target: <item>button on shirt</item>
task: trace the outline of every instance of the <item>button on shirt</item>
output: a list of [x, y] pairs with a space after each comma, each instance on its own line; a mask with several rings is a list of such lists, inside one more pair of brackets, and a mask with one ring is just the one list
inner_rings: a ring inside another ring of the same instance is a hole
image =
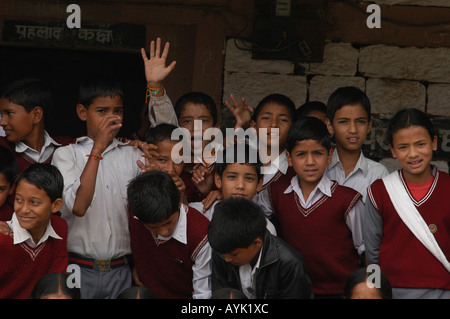
[[381, 164], [365, 157], [362, 152], [356, 165], [352, 172], [347, 176], [345, 176], [345, 172], [339, 158], [338, 151], [334, 150], [331, 163], [328, 165], [326, 173], [329, 178], [336, 181], [341, 185], [353, 188], [361, 194], [363, 203], [366, 203], [367, 192], [367, 188], [376, 180], [388, 175], [389, 173], [385, 166]]
[[86, 155], [90, 154], [94, 143], [89, 137], [82, 137], [77, 139], [76, 143], [57, 149], [54, 154], [52, 163], [60, 170], [64, 178], [64, 186], [63, 205], [60, 211], [63, 217], [67, 222], [69, 227], [68, 234], [68, 251], [93, 259], [111, 259], [118, 258], [131, 253], [128, 220], [127, 186], [130, 180], [140, 174], [140, 170], [136, 162], [145, 160], [141, 155], [141, 151], [114, 139], [101, 156], [104, 158], [100, 162], [97, 175], [94, 195], [91, 204], [83, 217], [75, 216], [72, 211], [78, 189], [80, 185], [80, 178], [88, 159]]
[[55, 149], [55, 146], [62, 146], [52, 139], [48, 133], [44, 130], [44, 144], [40, 152], [30, 147], [21, 141], [15, 143], [15, 151], [18, 153], [23, 153], [30, 158], [36, 162], [41, 163], [45, 162], [52, 154]]

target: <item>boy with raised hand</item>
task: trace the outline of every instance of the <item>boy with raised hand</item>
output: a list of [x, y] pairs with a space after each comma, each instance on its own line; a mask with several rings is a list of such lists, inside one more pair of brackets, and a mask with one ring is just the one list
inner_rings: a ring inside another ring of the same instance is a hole
[[7, 223], [12, 232], [10, 236], [0, 234], [0, 250], [2, 254], [0, 261], [0, 299], [27, 299], [37, 281], [44, 275], [50, 273], [66, 273], [68, 264], [67, 245], [67, 235], [68, 227], [66, 222], [60, 217], [55, 215], [59, 210], [62, 204], [62, 200], [64, 184], [63, 178], [57, 168], [49, 164], [36, 163], [31, 165], [20, 174], [16, 181], [16, 191], [14, 207], [15, 212], [12, 217]]
[[167, 173], [160, 171], [149, 171], [138, 176], [128, 184], [128, 198], [130, 210], [130, 230], [134, 269], [133, 276], [136, 283], [152, 290], [159, 299], [209, 299], [211, 295], [210, 278], [211, 273], [210, 262], [211, 252], [207, 236], [207, 228], [210, 221], [196, 210], [182, 203], [180, 192], [172, 179]]
[[213, 250], [212, 257], [212, 287], [213, 291], [226, 287], [240, 290], [250, 299], [303, 299], [312, 297], [311, 282], [304, 268], [302, 256], [281, 239], [270, 234], [266, 228], [266, 219], [260, 207], [255, 203], [244, 198], [235, 198], [231, 197], [222, 201], [216, 206], [216, 210], [208, 228], [208, 239]]
[[115, 298], [122, 291], [130, 286], [132, 282], [128, 259], [131, 252], [129, 234], [126, 186], [130, 180], [141, 173], [141, 169], [136, 163], [143, 161], [140, 151], [115, 138], [122, 125], [123, 113], [123, 89], [114, 79], [92, 78], [80, 86], [77, 113], [80, 119], [86, 123], [87, 135], [77, 139], [76, 143], [58, 149], [55, 153], [52, 163], [59, 168], [64, 178], [64, 203], [61, 209], [62, 216], [69, 225], [68, 247], [70, 262], [78, 264], [81, 268], [81, 295], [83, 299]]
[[362, 151], [362, 147], [372, 127], [371, 108], [370, 101], [364, 92], [355, 87], [342, 87], [333, 92], [330, 97], [327, 104], [327, 117], [325, 121], [329, 132], [334, 135], [336, 145], [331, 162], [328, 166], [326, 173], [331, 180], [336, 180], [339, 184], [350, 187], [361, 193], [363, 203], [366, 203], [367, 188], [376, 180], [388, 175], [389, 171], [381, 164], [365, 157]]

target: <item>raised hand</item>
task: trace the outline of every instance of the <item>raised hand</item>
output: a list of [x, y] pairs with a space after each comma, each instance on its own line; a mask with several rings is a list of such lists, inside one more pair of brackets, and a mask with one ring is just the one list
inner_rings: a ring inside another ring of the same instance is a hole
[[251, 113], [254, 111], [253, 108], [245, 103], [245, 98], [242, 98], [240, 103], [239, 104], [233, 94], [229, 94], [231, 99], [233, 104], [232, 104], [227, 100], [224, 102], [226, 107], [227, 107], [234, 116], [236, 120], [235, 129], [240, 128], [241, 128], [245, 129], [249, 127], [251, 119]]
[[154, 40], [151, 41], [150, 48], [150, 59], [148, 58], [144, 48], [141, 48], [141, 54], [143, 59], [145, 70], [145, 74], [148, 85], [152, 88], [160, 88], [163, 82], [167, 77], [171, 73], [175, 67], [177, 61], [173, 61], [169, 66], [166, 66], [166, 62], [169, 51], [170, 45], [167, 41], [163, 51], [161, 55], [161, 38], [158, 37], [156, 41], [156, 46]]

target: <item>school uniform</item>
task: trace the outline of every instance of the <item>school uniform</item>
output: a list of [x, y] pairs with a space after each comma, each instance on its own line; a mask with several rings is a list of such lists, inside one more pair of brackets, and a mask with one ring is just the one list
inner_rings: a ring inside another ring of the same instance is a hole
[[211, 250], [207, 237], [207, 232], [209, 220], [196, 210], [183, 204], [180, 209], [179, 219], [173, 234], [168, 238], [162, 237], [151, 232], [130, 212], [130, 229], [133, 260], [139, 279], [143, 285], [154, 292], [158, 299], [209, 299], [211, 295], [210, 281], [211, 269], [210, 262]]
[[364, 226], [364, 232], [367, 252], [366, 257], [369, 263], [378, 264], [392, 284], [394, 298], [450, 298], [450, 268], [446, 269], [443, 263], [438, 260], [419, 238], [413, 233], [412, 226], [407, 226], [408, 221], [400, 212], [401, 206], [395, 206], [390, 196], [395, 194], [395, 190], [388, 190], [385, 180], [389, 178], [398, 178], [400, 182], [400, 188], [406, 191], [406, 198], [401, 201], [404, 206], [407, 201], [420, 213], [420, 217], [414, 221], [423, 220], [426, 228], [425, 234], [436, 241], [448, 263], [450, 256], [450, 242], [449, 238], [450, 222], [450, 203], [447, 199], [450, 185], [450, 174], [439, 171], [434, 167], [432, 173], [434, 179], [430, 185], [428, 192], [420, 199], [416, 199], [408, 187], [401, 170], [395, 171], [389, 176], [375, 182], [368, 188], [368, 204], [367, 215]]
[[2, 235], [0, 233], [0, 250], [2, 253], [0, 260], [0, 299], [28, 299], [34, 286], [39, 279], [46, 274], [57, 272], [63, 273], [67, 272], [68, 261], [67, 248], [67, 224], [64, 220], [57, 216], [53, 215], [42, 237], [38, 243], [34, 242], [29, 232], [21, 227], [14, 213], [11, 220], [6, 222], [13, 232], [13, 237]]
[[131, 253], [128, 223], [128, 213], [127, 186], [130, 180], [140, 174], [140, 168], [136, 165], [137, 160], [145, 161], [140, 151], [114, 139], [101, 156], [103, 157], [99, 164], [94, 193], [92, 201], [84, 217], [77, 217], [72, 212], [78, 189], [80, 185], [80, 178], [88, 159], [87, 155], [91, 153], [94, 141], [87, 136], [76, 139], [76, 143], [60, 148], [55, 151], [52, 163], [60, 170], [64, 178], [64, 186], [63, 205], [61, 209], [62, 216], [67, 222], [69, 226], [68, 241], [68, 250], [71, 257], [71, 262], [80, 265], [82, 271], [81, 280], [81, 298], [114, 298], [122, 291], [131, 285], [131, 275], [128, 263], [128, 257]]
[[353, 188], [355, 190], [361, 193], [362, 197], [362, 202], [366, 204], [367, 189], [374, 181], [388, 175], [389, 172], [384, 165], [365, 157], [362, 150], [359, 159], [351, 173], [346, 176], [337, 151], [336, 149], [333, 153], [331, 162], [327, 167], [326, 173], [329, 178], [336, 181], [341, 185]]
[[275, 183], [269, 187], [272, 205], [280, 226], [279, 236], [302, 254], [307, 272], [312, 280], [314, 295], [336, 295], [343, 294], [345, 282], [350, 274], [358, 268], [358, 256], [364, 249], [360, 211], [363, 204], [360, 200], [361, 195], [353, 189], [341, 185], [324, 175], [305, 203], [305, 201], [296, 175], [289, 184]]
[[20, 141], [13, 143], [8, 142], [5, 137], [0, 137], [0, 145], [4, 146], [11, 150], [15, 156], [18, 164], [18, 173], [20, 173], [32, 164], [37, 163], [51, 163], [54, 152], [58, 147], [64, 146], [74, 142], [74, 138], [61, 136], [62, 137], [52, 137], [44, 130], [44, 144], [40, 152], [37, 151], [25, 144], [24, 142]]

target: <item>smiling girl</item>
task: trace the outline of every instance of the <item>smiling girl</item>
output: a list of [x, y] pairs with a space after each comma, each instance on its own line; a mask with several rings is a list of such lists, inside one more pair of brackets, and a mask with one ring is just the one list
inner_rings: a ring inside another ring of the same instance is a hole
[[369, 203], [364, 227], [366, 258], [369, 263], [379, 264], [383, 272], [384, 271], [393, 285], [393, 298], [450, 298], [450, 265], [448, 261], [450, 254], [450, 242], [448, 234], [450, 227], [450, 203], [447, 199], [447, 190], [450, 184], [450, 176], [431, 165], [433, 154], [437, 149], [437, 136], [427, 115], [418, 109], [403, 109], [396, 114], [389, 124], [387, 135], [387, 141], [393, 157], [399, 162], [402, 168], [375, 182], [368, 188]]

